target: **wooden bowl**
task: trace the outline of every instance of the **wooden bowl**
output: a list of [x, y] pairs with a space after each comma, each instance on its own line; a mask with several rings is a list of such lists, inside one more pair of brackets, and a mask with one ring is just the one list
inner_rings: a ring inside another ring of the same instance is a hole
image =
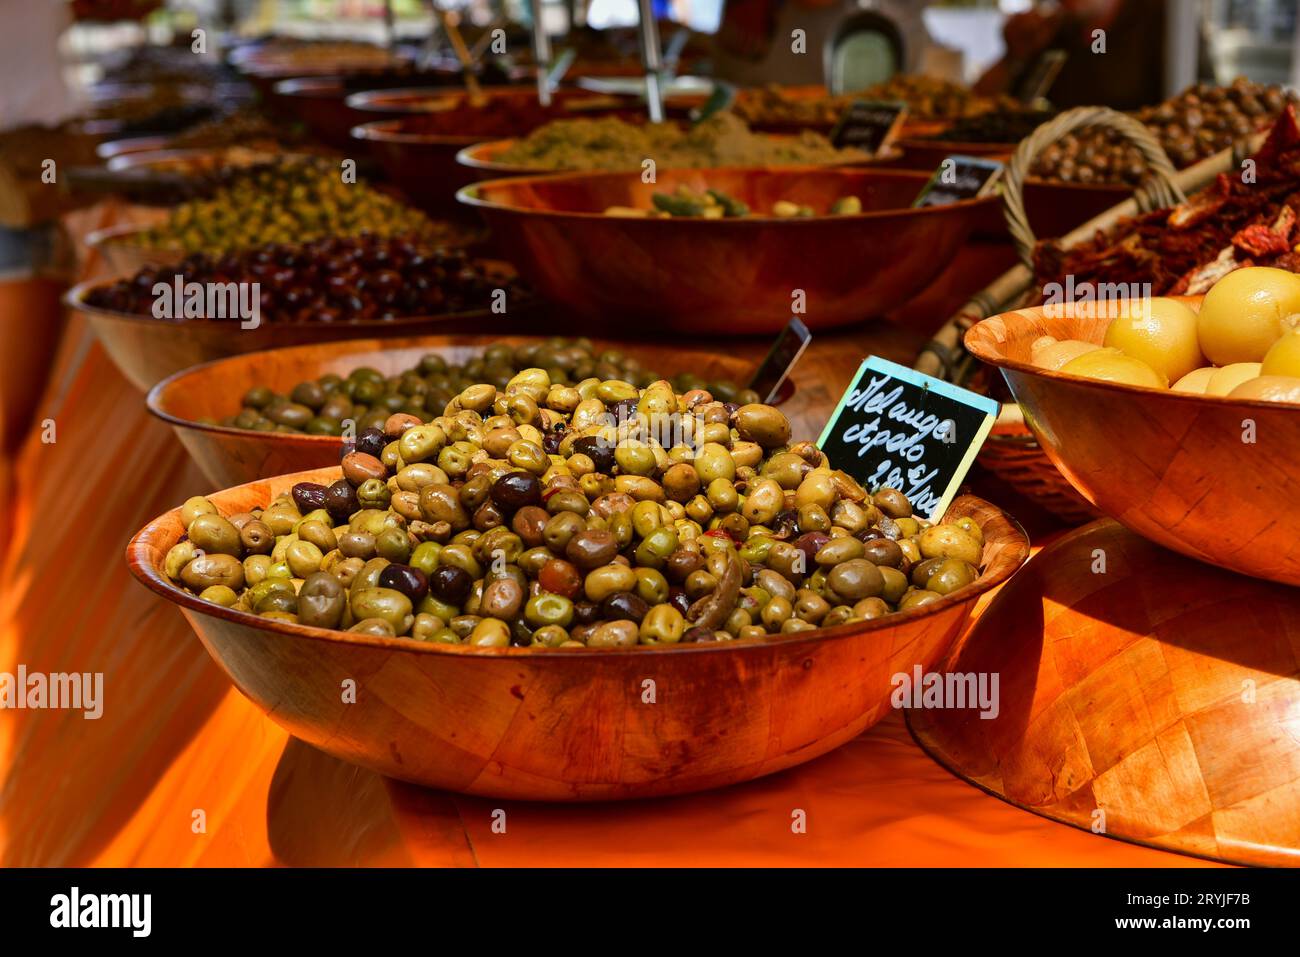
[[162, 150], [171, 148], [174, 136], [137, 136], [116, 140], [110, 140], [98, 144], [95, 149], [96, 155], [101, 159], [107, 161], [119, 156], [137, 152]]
[[999, 675], [1000, 713], [986, 720], [973, 710], [908, 709], [908, 721], [917, 739], [936, 760], [966, 780], [1028, 811], [1115, 838], [1234, 863], [1300, 865], [1300, 649], [1294, 623], [1300, 619], [1300, 590], [1230, 574], [1163, 550], [1106, 519], [1071, 532], [1043, 550], [1001, 590], [939, 668], [950, 673]]
[[[1041, 306], [1001, 314], [974, 325], [964, 337], [969, 352], [1000, 369], [1042, 449], [1072, 485], [1098, 509], [1144, 537], [1191, 557], [1259, 578], [1300, 586], [1300, 548], [1295, 544], [1300, 525], [1288, 509], [1300, 496], [1300, 405], [1196, 395], [1110, 383], [1042, 370], [1029, 363], [1031, 342], [1043, 335], [1101, 343], [1109, 320], [1104, 316], [1046, 316]], [[1248, 419], [1254, 423], [1254, 443], [1242, 442]], [[1188, 305], [1198, 310], [1200, 299], [1188, 299]]]
[[296, 77], [275, 82], [271, 90], [271, 105], [276, 112], [288, 119], [301, 119], [313, 136], [331, 148], [346, 152], [352, 145], [350, 130], [363, 116], [346, 105], [346, 98], [354, 91], [342, 75]]
[[[658, 171], [656, 184], [643, 183], [639, 172], [574, 173], [491, 180], [462, 189], [458, 198], [480, 210], [501, 249], [540, 294], [586, 317], [618, 316], [620, 320], [698, 334], [746, 335], [775, 333], [789, 321], [793, 290], [803, 290], [809, 307], [805, 320], [812, 329], [827, 329], [878, 316], [907, 302], [944, 270], [982, 212], [999, 201], [994, 197], [918, 209], [909, 206], [929, 178], [926, 174], [858, 168], [788, 167]], [[628, 218], [603, 215], [604, 208], [617, 205], [649, 208], [654, 191], [669, 192], [680, 186], [719, 189], [759, 210], [782, 198], [826, 210], [837, 197], [856, 194], [863, 203], [863, 214], [789, 219], [761, 216], [721, 220]]]
[[552, 120], [565, 117], [603, 115], [618, 111], [623, 105], [618, 100], [577, 90], [561, 90], [555, 92], [552, 106], [543, 109], [536, 101], [536, 89], [506, 87], [485, 91], [487, 106], [471, 106], [463, 91], [454, 90], [432, 96], [426, 91], [380, 91], [362, 96], [382, 112], [384, 103], [427, 104], [429, 109], [409, 112], [394, 118], [363, 123], [350, 131], [353, 138], [364, 143], [383, 169], [386, 177], [420, 208], [435, 216], [474, 215], [456, 200], [456, 191], [480, 178], [475, 172], [458, 163], [458, 152], [484, 141], [499, 138], [508, 126], [512, 135], [523, 135]]
[[[357, 635], [273, 621], [207, 603], [169, 583], [161, 569], [165, 553], [183, 534], [177, 509], [154, 520], [132, 539], [126, 551], [131, 570], [148, 588], [181, 607], [203, 644], [240, 691], [290, 733], [336, 757], [417, 784], [470, 794], [530, 800], [571, 801], [643, 798], [686, 793], [733, 784], [806, 762], [852, 739], [888, 713], [895, 675], [933, 666], [963, 627], [977, 598], [1015, 573], [1029, 553], [1024, 532], [1002, 512], [977, 498], [957, 499], [948, 515], [971, 515], [986, 528], [985, 571], [978, 581], [929, 606], [874, 621], [768, 639], [612, 650], [507, 648], [487, 649]], [[298, 481], [334, 481], [339, 469], [321, 469], [239, 486], [208, 497], [224, 515], [263, 505]], [[344, 703], [341, 687], [355, 681], [355, 703]], [[643, 702], [651, 689], [656, 703]]]
[[[96, 230], [86, 235], [84, 241], [88, 248], [100, 254], [111, 272], [116, 275], [130, 275], [148, 266], [170, 266], [180, 263], [188, 254], [183, 250], [138, 245], [129, 241], [132, 237], [150, 229], [152, 225], [137, 222], [126, 225], [114, 226]], [[150, 212], [154, 214], [155, 226], [166, 221], [170, 210], [162, 207], [153, 207]]]
[[[218, 420], [239, 410], [240, 397], [257, 384], [285, 393], [297, 383], [331, 373], [345, 376], [363, 364], [389, 375], [411, 368], [427, 353], [438, 352], [451, 362], [462, 363], [495, 343], [518, 345], [538, 338], [523, 336], [458, 335], [392, 339], [362, 339], [288, 347], [219, 359], [177, 372], [153, 387], [146, 396], [150, 413], [171, 425], [177, 436], [215, 488], [224, 488], [275, 475], [337, 465], [343, 440], [328, 436], [253, 431], [198, 422], [205, 418]], [[666, 376], [689, 370], [708, 380], [727, 379], [743, 384], [754, 371], [751, 363], [731, 356], [685, 350], [667, 345], [621, 343], [616, 346]], [[615, 342], [595, 343], [597, 349], [614, 348]]]
[[[263, 316], [260, 326], [249, 330], [230, 320], [163, 320], [99, 308], [86, 304], [85, 297], [97, 283], [87, 282], [72, 288], [64, 298], [65, 305], [84, 317], [117, 367], [129, 381], [144, 393], [173, 373], [210, 360], [280, 347], [324, 343], [369, 336], [383, 340], [436, 332], [480, 331], [494, 319], [500, 319], [489, 308], [434, 316], [405, 317], [392, 320], [354, 320], [326, 323], [280, 323]], [[511, 317], [528, 314], [534, 303], [530, 301], [511, 306]]]

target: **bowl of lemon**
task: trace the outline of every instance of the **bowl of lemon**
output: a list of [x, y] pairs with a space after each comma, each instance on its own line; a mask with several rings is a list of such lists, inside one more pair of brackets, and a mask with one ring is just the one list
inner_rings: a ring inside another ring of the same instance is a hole
[[1163, 297], [1053, 304], [1007, 312], [978, 323], [966, 333], [966, 346], [978, 359], [1000, 368], [1036, 439], [1067, 480], [1097, 508], [1143, 536], [1185, 555], [1252, 576], [1300, 586], [1300, 514], [1289, 507], [1300, 497], [1300, 276], [1269, 267], [1245, 267], [1226, 274], [1201, 298]]

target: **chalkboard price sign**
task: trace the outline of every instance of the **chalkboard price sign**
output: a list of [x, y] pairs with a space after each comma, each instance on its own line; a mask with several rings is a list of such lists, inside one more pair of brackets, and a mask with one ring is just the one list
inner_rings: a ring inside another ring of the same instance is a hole
[[883, 487], [897, 488], [908, 496], [916, 513], [933, 521], [943, 516], [991, 429], [1000, 405], [994, 400], [874, 356], [863, 362], [817, 442], [833, 468], [845, 471], [870, 491]]
[[1004, 169], [1002, 162], [985, 158], [953, 154], [945, 158], [913, 203], [914, 207], [938, 206], [985, 196], [995, 189]]
[[855, 148], [874, 155], [878, 153], [895, 138], [907, 114], [907, 105], [903, 102], [858, 100], [850, 105], [831, 132], [830, 140], [838, 148]]

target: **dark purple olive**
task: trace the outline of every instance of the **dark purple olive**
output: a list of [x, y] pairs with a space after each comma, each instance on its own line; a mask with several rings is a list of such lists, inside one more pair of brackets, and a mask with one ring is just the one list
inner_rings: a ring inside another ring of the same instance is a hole
[[584, 454], [591, 458], [595, 466], [596, 471], [607, 475], [612, 474], [615, 466], [614, 449], [610, 443], [595, 436], [586, 436], [576, 440], [573, 444], [574, 452]]
[[717, 640], [715, 632], [710, 629], [699, 627], [693, 627], [686, 630], [683, 635], [681, 640], [683, 643], [704, 642], [712, 642]]
[[532, 641], [532, 630], [522, 618], [518, 618], [510, 622], [511, 644], [517, 646], [529, 646]]
[[611, 620], [625, 619], [640, 623], [649, 610], [648, 604], [636, 594], [629, 592], [617, 592], [608, 596], [601, 604], [601, 614], [603, 618]]
[[542, 490], [540, 480], [530, 472], [517, 471], [503, 475], [492, 484], [490, 492], [492, 501], [504, 513], [509, 515], [526, 506], [536, 506], [542, 503]]
[[376, 427], [372, 427], [364, 430], [356, 436], [356, 450], [379, 458], [384, 448], [389, 441], [382, 430]]
[[323, 506], [329, 513], [332, 519], [340, 524], [346, 522], [360, 508], [355, 489], [346, 479], [340, 479], [326, 488], [323, 498]]
[[831, 540], [830, 536], [822, 532], [808, 532], [799, 536], [792, 544], [803, 552], [807, 561], [807, 568], [814, 568], [814, 556], [825, 544]]
[[396, 590], [407, 596], [413, 604], [417, 604], [425, 597], [429, 590], [429, 580], [423, 572], [409, 565], [392, 562], [381, 571], [378, 582], [380, 587]]
[[586, 600], [574, 601], [574, 623], [580, 625], [588, 625], [592, 624], [600, 619], [600, 607], [596, 603]]
[[674, 586], [669, 589], [668, 603], [678, 610], [681, 614], [686, 615], [692, 603], [683, 588]]
[[473, 579], [469, 573], [455, 566], [442, 565], [434, 569], [428, 583], [429, 590], [435, 598], [446, 603], [460, 606], [468, 595], [473, 584]]
[[560, 453], [560, 447], [566, 433], [562, 430], [547, 433], [543, 439], [543, 448], [547, 455], [556, 455]]
[[798, 514], [796, 510], [789, 509], [779, 512], [773, 523], [773, 537], [779, 540], [785, 541], [799, 534]]
[[325, 486], [315, 483], [302, 482], [294, 485], [291, 491], [292, 497], [300, 512], [304, 514], [326, 507], [326, 498], [327, 490]]

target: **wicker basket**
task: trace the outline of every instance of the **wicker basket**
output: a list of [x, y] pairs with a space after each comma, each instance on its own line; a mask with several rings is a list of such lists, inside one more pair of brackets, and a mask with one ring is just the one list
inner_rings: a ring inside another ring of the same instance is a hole
[[[1026, 216], [1023, 194], [1024, 180], [1040, 151], [1069, 133], [1087, 127], [1106, 127], [1120, 134], [1141, 152], [1152, 173], [1131, 198], [1074, 230], [1061, 241], [1070, 247], [1113, 225], [1121, 218], [1180, 203], [1185, 200], [1184, 190], [1203, 185], [1232, 164], [1233, 150], [1228, 150], [1178, 174], [1157, 140], [1145, 126], [1133, 118], [1104, 107], [1083, 107], [1066, 112], [1039, 127], [1021, 143], [1008, 165], [1003, 185], [1004, 212], [1022, 264], [1011, 270], [965, 304], [925, 348], [914, 365], [918, 370], [980, 391], [983, 367], [965, 351], [961, 337], [973, 324], [998, 313], [1026, 304], [1034, 295], [1033, 253], [1037, 242]], [[1066, 521], [1082, 524], [1100, 514], [1073, 488], [1042, 451], [1014, 402], [1004, 405], [994, 429], [980, 452], [978, 462], [1020, 493]]]

